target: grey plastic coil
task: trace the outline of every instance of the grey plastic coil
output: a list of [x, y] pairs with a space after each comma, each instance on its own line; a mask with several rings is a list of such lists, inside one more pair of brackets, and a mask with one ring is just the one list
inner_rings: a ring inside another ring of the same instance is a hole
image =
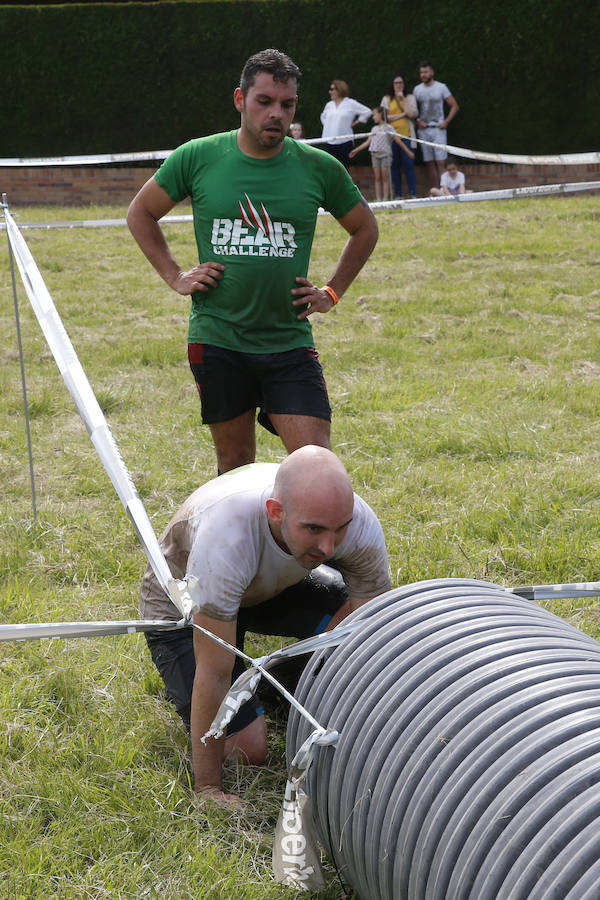
[[[414, 583], [376, 598], [348, 618], [361, 621], [360, 627], [338, 647], [313, 656], [301, 677], [295, 696], [323, 726], [340, 731], [339, 745], [320, 749], [306, 779], [318, 838], [342, 876], [362, 900], [598, 900], [600, 895], [600, 644], [556, 616], [494, 584], [474, 580], [448, 579]], [[313, 729], [306, 719], [292, 708], [287, 730], [287, 764]]]

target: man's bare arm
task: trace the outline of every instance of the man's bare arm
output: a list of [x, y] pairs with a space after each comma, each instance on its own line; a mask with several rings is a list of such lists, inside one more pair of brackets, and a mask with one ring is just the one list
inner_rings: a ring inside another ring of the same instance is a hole
[[333, 629], [351, 613], [365, 604], [370, 601], [374, 597], [362, 598], [357, 598], [350, 596], [346, 602], [342, 605], [334, 615], [326, 627], [325, 631], [329, 631]]
[[[208, 738], [205, 745], [201, 739], [209, 729], [220, 705], [230, 687], [234, 658], [233, 653], [221, 647], [199, 631], [194, 630], [194, 647], [196, 662], [196, 670], [192, 693], [191, 708], [191, 742], [195, 792], [211, 796], [218, 800], [233, 799], [233, 795], [225, 795], [222, 791], [222, 771], [225, 737], [218, 739]], [[236, 621], [221, 621], [199, 613], [194, 618], [194, 622], [234, 645], [236, 640]]]
[[[378, 225], [375, 217], [365, 199], [362, 200], [346, 215], [338, 220], [349, 236], [332, 275], [326, 282], [340, 298], [359, 273], [370, 256], [377, 242], [378, 236]], [[296, 317], [302, 320], [314, 312], [327, 312], [334, 305], [333, 300], [329, 294], [313, 285], [308, 279], [297, 277], [296, 281], [299, 286], [291, 291], [294, 296], [293, 305], [299, 306], [307, 303], [311, 304]]]
[[131, 203], [128, 211], [127, 222], [131, 232], [143, 252], [157, 272], [172, 289], [183, 295], [188, 295], [196, 291], [205, 291], [217, 286], [224, 269], [222, 264], [214, 262], [202, 263], [185, 272], [173, 257], [158, 221], [176, 205], [153, 177], [145, 183]]
[[451, 94], [446, 98], [446, 102], [450, 108], [445, 119], [437, 126], [441, 129], [447, 129], [449, 124], [459, 111], [459, 106], [455, 98]]

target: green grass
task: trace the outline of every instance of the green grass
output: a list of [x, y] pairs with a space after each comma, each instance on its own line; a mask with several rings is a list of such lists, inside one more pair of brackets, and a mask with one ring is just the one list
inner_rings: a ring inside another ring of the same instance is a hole
[[[346, 464], [356, 488], [379, 514], [386, 534], [394, 584], [441, 576], [479, 577], [507, 585], [598, 579], [600, 572], [600, 300], [598, 254], [600, 197], [589, 196], [466, 205], [378, 215], [382, 235], [375, 256], [336, 310], [313, 323], [334, 409], [333, 444]], [[270, 845], [285, 782], [283, 721], [273, 721], [266, 767], [228, 770], [225, 782], [249, 801], [242, 815], [199, 805], [190, 795], [189, 744], [161, 691], [142, 636], [0, 644], [0, 895], [12, 898], [293, 898], [296, 892], [273, 883], [270, 873]], [[136, 618], [138, 586], [145, 562], [132, 528], [101, 466], [20, 287], [19, 291], [39, 512], [32, 524], [22, 398], [6, 238], [0, 235], [0, 354], [0, 472], [0, 617], [4, 622]], [[210, 436], [200, 425], [198, 398], [186, 361], [187, 303], [159, 281], [123, 228], [24, 232], [158, 533], [186, 495], [216, 472]], [[310, 275], [319, 283], [328, 278], [344, 237], [333, 221], [320, 219]], [[591, 599], [544, 604], [593, 636], [600, 636], [599, 605]], [[124, 209], [17, 210], [22, 221], [123, 216]], [[189, 224], [166, 228], [184, 266], [194, 262], [193, 234]], [[272, 436], [259, 432], [258, 460], [280, 460], [283, 448]], [[340, 887], [330, 869], [328, 899], [340, 897]], [[277, 645], [256, 640], [255, 653]]]

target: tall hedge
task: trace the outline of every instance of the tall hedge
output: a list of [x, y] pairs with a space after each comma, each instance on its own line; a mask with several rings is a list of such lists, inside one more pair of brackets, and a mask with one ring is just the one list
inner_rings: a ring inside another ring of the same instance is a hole
[[191, 137], [236, 127], [238, 120], [230, 99], [245, 58], [270, 45], [287, 51], [303, 70], [298, 116], [310, 136], [320, 134], [319, 117], [331, 78], [348, 80], [352, 96], [370, 105], [378, 103], [394, 73], [404, 71], [411, 86], [417, 83], [419, 59], [430, 58], [460, 104], [460, 112], [450, 131], [451, 142], [472, 148], [510, 152], [548, 153], [598, 150], [600, 97], [600, 7], [585, 0], [491, 0], [477, 5], [468, 0], [353, 0], [226, 0], [222, 2], [161, 2], [0, 6], [0, 80], [1, 88], [0, 158], [168, 149]]

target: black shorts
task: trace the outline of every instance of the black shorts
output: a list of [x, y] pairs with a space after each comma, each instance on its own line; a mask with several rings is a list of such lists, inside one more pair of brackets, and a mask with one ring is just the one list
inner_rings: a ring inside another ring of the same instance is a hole
[[269, 419], [269, 414], [289, 414], [310, 416], [331, 421], [331, 412], [326, 385], [316, 348], [300, 348], [278, 353], [260, 354], [238, 352], [206, 344], [190, 343], [188, 347], [188, 358], [201, 400], [203, 424], [213, 424], [228, 421], [256, 408], [260, 409], [258, 421], [272, 433], [276, 433]]
[[[332, 617], [348, 598], [341, 577], [332, 572], [332, 577], [326, 582], [311, 574], [301, 582], [288, 588], [271, 599], [252, 607], [240, 608], [237, 620], [236, 646], [243, 651], [246, 632], [289, 637], [304, 638], [323, 632]], [[164, 682], [166, 699], [172, 702], [188, 731], [190, 727], [191, 699], [195, 668], [192, 627], [186, 627], [169, 631], [152, 631], [145, 634], [152, 658]], [[255, 697], [245, 703], [229, 724], [227, 730], [228, 735], [235, 734], [264, 712], [259, 697]], [[293, 691], [308, 657], [299, 657], [282, 664], [281, 679], [287, 689]], [[245, 662], [236, 656], [232, 676], [232, 684], [245, 668]], [[271, 674], [280, 677], [275, 669]]]

